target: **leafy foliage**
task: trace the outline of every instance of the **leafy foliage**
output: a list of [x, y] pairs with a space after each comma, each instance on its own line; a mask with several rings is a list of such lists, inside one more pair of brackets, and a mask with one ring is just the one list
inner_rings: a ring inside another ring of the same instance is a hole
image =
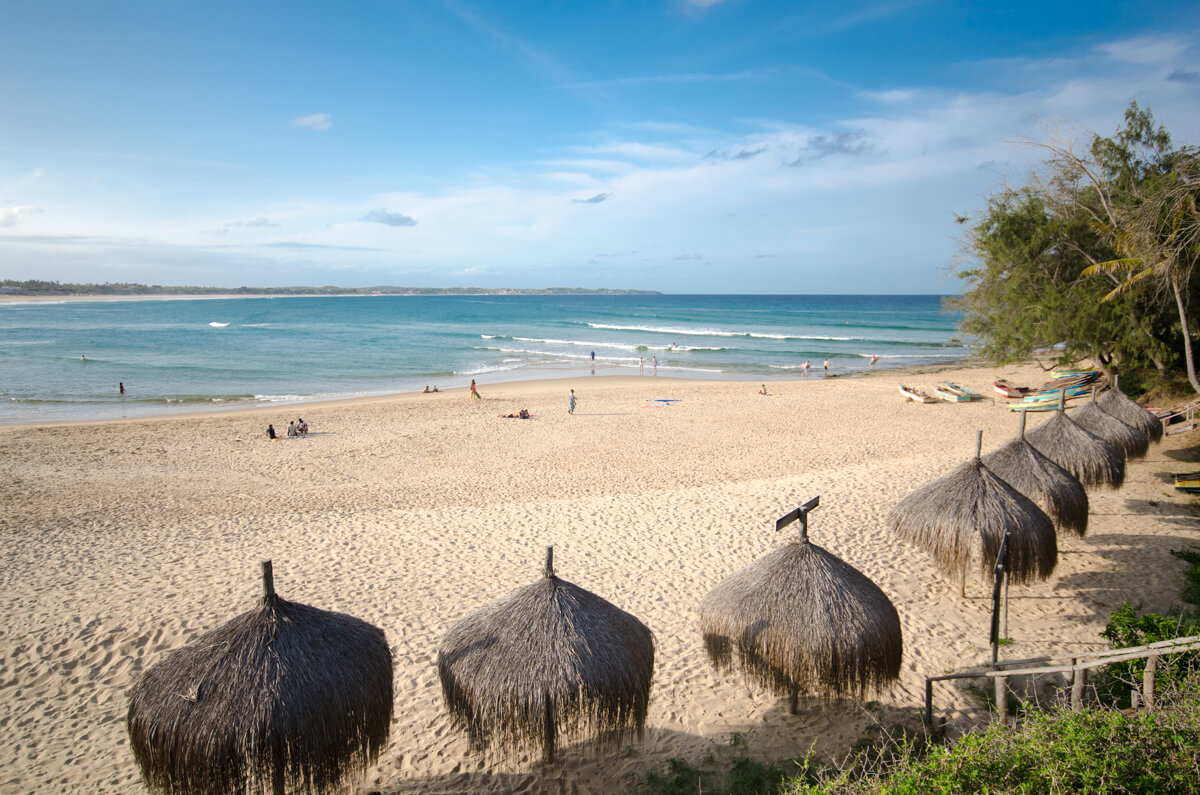
[[996, 725], [982, 733], [969, 735], [950, 747], [934, 747], [925, 757], [905, 756], [883, 776], [858, 778], [851, 773], [829, 777], [817, 784], [797, 781], [787, 792], [796, 795], [822, 793], [891, 793], [913, 795], [933, 792], [942, 793], [1193, 793], [1200, 773], [1200, 715], [1193, 699], [1189, 708], [1165, 713], [1139, 713], [1130, 717], [1111, 710], [1059, 711], [1031, 714], [1018, 731]]
[[1126, 110], [1124, 126], [1111, 138], [1093, 136], [1087, 157], [1053, 144], [1039, 144], [1050, 153], [1047, 178], [991, 196], [984, 214], [967, 231], [964, 247], [968, 263], [958, 274], [970, 286], [951, 306], [965, 312], [964, 331], [976, 336], [984, 356], [999, 362], [1011, 362], [1050, 352], [1059, 364], [1088, 359], [1106, 371], [1134, 375], [1152, 369], [1156, 378], [1125, 378], [1126, 386], [1136, 381], [1169, 382], [1172, 372], [1184, 372], [1197, 390], [1186, 309], [1198, 295], [1195, 263], [1200, 255], [1200, 150], [1172, 147], [1169, 133], [1135, 102]]
[[[1181, 611], [1174, 615], [1165, 615], [1150, 613], [1139, 616], [1133, 604], [1126, 602], [1110, 615], [1110, 620], [1101, 636], [1110, 641], [1114, 648], [1129, 648], [1181, 637], [1200, 635], [1200, 615]], [[1159, 659], [1156, 677], [1156, 687], [1161, 688], [1175, 683], [1200, 664], [1200, 652], [1186, 652]], [[1146, 659], [1137, 659], [1110, 664], [1107, 668], [1107, 677], [1127, 684], [1140, 682], [1146, 666]]]

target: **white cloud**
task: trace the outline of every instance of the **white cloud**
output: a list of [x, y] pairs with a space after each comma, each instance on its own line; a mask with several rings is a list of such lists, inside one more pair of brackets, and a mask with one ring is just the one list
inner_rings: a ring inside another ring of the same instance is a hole
[[332, 118], [330, 114], [326, 113], [318, 113], [305, 116], [296, 117], [291, 123], [293, 126], [320, 131], [325, 131], [331, 128], [332, 124]]
[[376, 209], [365, 214], [361, 219], [362, 221], [376, 223], [394, 227], [409, 227], [417, 225], [415, 218], [399, 213], [388, 212], [386, 209]]
[[1170, 37], [1159, 37], [1145, 36], [1102, 44], [1097, 48], [1113, 60], [1142, 65], [1160, 64], [1172, 61], [1189, 48], [1181, 39]]
[[15, 205], [17, 206], [0, 207], [0, 227], [11, 227], [15, 226], [20, 218], [25, 215], [40, 212], [40, 208], [30, 205]]

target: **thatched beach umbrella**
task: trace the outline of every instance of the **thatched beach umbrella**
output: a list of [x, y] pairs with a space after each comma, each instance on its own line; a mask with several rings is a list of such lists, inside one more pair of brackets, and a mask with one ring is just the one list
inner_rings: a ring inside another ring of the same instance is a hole
[[896, 609], [886, 595], [861, 572], [807, 539], [807, 513], [818, 505], [817, 497], [777, 521], [777, 530], [797, 519], [801, 522], [799, 539], [772, 552], [718, 584], [701, 602], [699, 624], [708, 655], [718, 671], [730, 667], [735, 659], [747, 676], [780, 695], [790, 695], [790, 710], [795, 714], [799, 694], [860, 697], [894, 680], [899, 674], [902, 652], [901, 626]]
[[544, 577], [486, 605], [456, 623], [442, 641], [437, 664], [445, 702], [453, 718], [468, 731], [478, 746], [492, 739], [512, 749], [542, 744], [544, 762], [552, 762], [559, 736], [614, 742], [631, 730], [640, 737], [644, 728], [654, 664], [653, 634], [638, 619], [591, 592], [554, 575], [552, 547], [548, 547]]
[[1070, 473], [1042, 454], [1025, 439], [1026, 412], [1021, 411], [1018, 436], [997, 450], [982, 457], [983, 464], [998, 476], [1041, 507], [1060, 531], [1069, 531], [1081, 536], [1086, 533], [1089, 507], [1086, 491], [1080, 482]]
[[1149, 440], [1146, 434], [1105, 412], [1097, 403], [1095, 389], [1093, 386], [1092, 399], [1084, 405], [1073, 409], [1069, 416], [1075, 423], [1089, 432], [1113, 445], [1123, 452], [1127, 459], [1144, 457], [1148, 449]]
[[1060, 405], [1053, 417], [1026, 435], [1027, 440], [1040, 452], [1076, 477], [1085, 487], [1102, 484], [1114, 488], [1122, 486], [1125, 473], [1125, 457], [1121, 450], [1079, 426], [1064, 412], [1062, 396]]
[[148, 789], [166, 793], [323, 793], [352, 789], [351, 773], [361, 775], [387, 743], [393, 709], [392, 658], [383, 631], [357, 618], [283, 600], [274, 593], [271, 562], [262, 563], [264, 595], [258, 607], [205, 634], [148, 669], [133, 686], [126, 722], [132, 749]]
[[1162, 440], [1163, 432], [1163, 425], [1161, 420], [1128, 396], [1119, 389], [1119, 377], [1115, 377], [1112, 387], [1097, 398], [1097, 402], [1102, 410], [1128, 425], [1138, 429], [1152, 441]]
[[976, 456], [944, 476], [915, 490], [893, 507], [887, 518], [888, 525], [902, 537], [931, 553], [936, 566], [950, 577], [960, 579], [960, 593], [965, 596], [965, 582], [968, 569], [974, 568], [986, 578], [990, 577], [1002, 542], [1007, 534], [1008, 574], [1012, 582], [1023, 583], [1044, 579], [1051, 575], [1057, 563], [1057, 541], [1052, 521], [1038, 506], [986, 466], [980, 458], [982, 432], [977, 439]]

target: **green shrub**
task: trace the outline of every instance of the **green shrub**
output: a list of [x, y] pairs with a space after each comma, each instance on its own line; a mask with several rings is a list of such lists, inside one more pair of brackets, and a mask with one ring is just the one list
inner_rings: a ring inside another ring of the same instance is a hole
[[1200, 719], [1193, 700], [1192, 708], [1164, 713], [1138, 713], [1130, 716], [1108, 709], [1035, 713], [1018, 729], [995, 726], [982, 733], [967, 735], [953, 746], [932, 748], [925, 756], [913, 755], [897, 760], [885, 776], [856, 777], [845, 772], [815, 784], [796, 782], [786, 792], [796, 795], [823, 793], [884, 793], [900, 795], [927, 793], [1161, 793], [1165, 795], [1196, 792], [1200, 778]]

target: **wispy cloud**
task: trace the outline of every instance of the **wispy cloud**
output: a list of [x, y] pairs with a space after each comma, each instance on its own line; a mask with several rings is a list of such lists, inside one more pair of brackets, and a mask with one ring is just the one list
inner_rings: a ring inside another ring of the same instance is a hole
[[264, 248], [292, 249], [301, 250], [335, 250], [358, 251], [376, 251], [380, 249], [368, 247], [348, 245], [315, 244], [293, 241], [280, 241], [278, 242], [259, 244], [259, 247]]
[[594, 204], [598, 204], [603, 202], [609, 198], [611, 194], [609, 193], [600, 193], [585, 199], [573, 199], [573, 203]]
[[271, 221], [267, 218], [263, 217], [235, 220], [222, 223], [210, 231], [211, 234], [218, 235], [226, 235], [231, 229], [244, 228], [269, 228], [278, 227], [278, 224]]
[[1172, 37], [1163, 37], [1145, 36], [1102, 44], [1097, 48], [1113, 60], [1142, 65], [1158, 64], [1173, 60], [1185, 51], [1188, 47], [1182, 40]]
[[707, 153], [704, 157], [708, 159], [731, 160], [749, 160], [765, 152], [767, 148], [765, 144], [751, 148], [741, 148], [735, 151], [725, 151], [713, 150]]
[[804, 144], [800, 156], [787, 164], [794, 167], [830, 156], [841, 155], [857, 156], [869, 153], [872, 149], [872, 143], [862, 131], [839, 130], [828, 134], [810, 135]]
[[398, 213], [389, 212], [385, 209], [377, 209], [366, 213], [360, 220], [367, 222], [376, 223], [394, 227], [409, 227], [416, 226], [417, 221], [411, 217]]
[[40, 212], [40, 208], [30, 205], [17, 205], [5, 207], [0, 206], [0, 227], [11, 227], [15, 226], [20, 218], [25, 215]]
[[1176, 69], [1168, 75], [1166, 79], [1171, 82], [1176, 82], [1190, 84], [1196, 82], [1200, 77], [1200, 72], [1181, 69]]
[[327, 113], [318, 113], [294, 118], [291, 123], [294, 126], [319, 131], [325, 131], [330, 129], [333, 123], [331, 115]]
[[631, 86], [657, 84], [711, 83], [759, 80], [770, 76], [775, 70], [768, 70], [764, 72], [752, 71], [743, 71], [728, 73], [716, 73], [696, 72], [654, 75], [635, 76], [583, 82], [577, 85], [585, 87], [608, 86]]

